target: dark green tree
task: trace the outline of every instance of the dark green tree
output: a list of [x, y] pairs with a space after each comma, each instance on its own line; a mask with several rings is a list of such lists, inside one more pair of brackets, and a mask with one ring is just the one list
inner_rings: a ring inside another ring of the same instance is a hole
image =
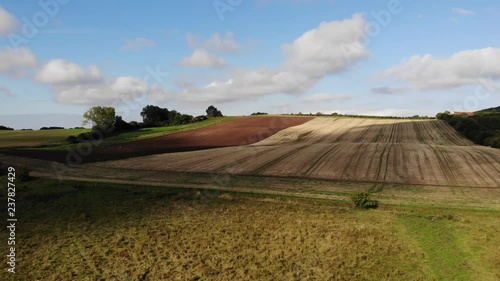
[[108, 128], [114, 123], [116, 115], [113, 107], [94, 106], [87, 111], [83, 115], [84, 119], [83, 124], [84, 125], [92, 122], [93, 128], [104, 130]]
[[223, 117], [223, 116], [222, 112], [212, 105], [211, 105], [207, 108], [206, 112], [208, 117]]
[[166, 108], [161, 108], [157, 106], [151, 105], [147, 105], [147, 106], [143, 108], [142, 112], [140, 114], [143, 119], [143, 121], [146, 125], [151, 126], [160, 126], [165, 124], [166, 123], [170, 120], [169, 116], [171, 112]]

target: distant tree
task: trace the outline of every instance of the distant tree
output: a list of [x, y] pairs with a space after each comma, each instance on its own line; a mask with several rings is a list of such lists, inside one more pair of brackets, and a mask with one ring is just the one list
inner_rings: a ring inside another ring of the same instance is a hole
[[15, 130], [12, 128], [1, 125], [0, 126], [0, 130]]
[[131, 121], [128, 123], [131, 129], [136, 129], [141, 128], [143, 123], [139, 123], [136, 121]]
[[223, 117], [223, 116], [222, 112], [217, 109], [217, 108], [212, 105], [211, 105], [207, 108], [206, 112], [208, 117]]
[[84, 117], [83, 125], [86, 125], [90, 123], [94, 126], [92, 127], [104, 130], [108, 128], [114, 123], [116, 117], [115, 110], [113, 107], [94, 106], [84, 113], [83, 117]]
[[175, 110], [171, 110], [168, 114], [168, 123], [167, 121], [165, 125], [176, 125], [175, 122], [176, 116], [180, 114], [179, 112]]
[[190, 123], [193, 121], [193, 116], [186, 114], [182, 114], [178, 113], [180, 114], [176, 114], [173, 120], [172, 119], [171, 125], [181, 125], [185, 124]]
[[171, 112], [166, 108], [161, 108], [157, 106], [151, 105], [147, 105], [147, 106], [143, 108], [142, 112], [140, 113], [144, 123], [149, 126], [160, 126], [164, 123], [168, 123], [170, 115]]
[[41, 127], [40, 130], [57, 130], [64, 129], [64, 127], [50, 126], [52, 127]]
[[437, 119], [445, 119], [450, 117], [451, 115], [452, 114], [448, 111], [444, 111], [444, 112], [440, 113], [439, 112], [436, 116]]
[[128, 123], [123, 120], [122, 117], [117, 115], [115, 118], [114, 127], [115, 131], [121, 131], [128, 130], [132, 129], [132, 126]]
[[268, 113], [262, 112], [255, 112], [250, 115], [268, 115]]

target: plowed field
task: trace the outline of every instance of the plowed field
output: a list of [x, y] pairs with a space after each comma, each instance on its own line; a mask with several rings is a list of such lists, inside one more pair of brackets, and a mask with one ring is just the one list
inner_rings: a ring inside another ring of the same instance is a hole
[[84, 153], [79, 154], [77, 150], [69, 152], [65, 150], [8, 149], [0, 150], [1, 154], [20, 156], [55, 161], [63, 163], [72, 163], [76, 160], [81, 163], [85, 163], [120, 159], [161, 153], [200, 150], [212, 148], [248, 145], [262, 140], [269, 137], [283, 129], [302, 124], [313, 118], [306, 117], [260, 116], [256, 117], [242, 117], [201, 128], [180, 132], [159, 137], [113, 145], [104, 146], [104, 145], [92, 147], [89, 154], [87, 155], [87, 145], [82, 149]]
[[252, 145], [207, 150], [155, 155], [124, 160], [106, 162], [98, 164], [106, 167], [124, 168], [144, 170], [154, 170], [261, 175], [316, 178], [337, 180], [382, 183], [418, 184], [427, 185], [477, 187], [500, 187], [500, 150], [475, 145], [459, 135], [448, 125], [438, 120], [417, 120], [338, 118], [316, 118], [308, 122], [298, 126], [288, 128], [270, 137]]

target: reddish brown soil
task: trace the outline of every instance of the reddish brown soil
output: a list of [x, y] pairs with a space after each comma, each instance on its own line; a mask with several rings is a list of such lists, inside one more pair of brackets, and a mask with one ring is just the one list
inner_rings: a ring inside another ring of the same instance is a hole
[[107, 146], [100, 146], [92, 147], [90, 154], [86, 155], [86, 146], [82, 147], [82, 151], [52, 150], [16, 149], [4, 149], [0, 150], [0, 154], [6, 154], [55, 161], [68, 164], [77, 164], [101, 161], [114, 160], [161, 153], [187, 151], [197, 150], [221, 147], [235, 146], [251, 144], [262, 140], [286, 128], [302, 124], [312, 119], [308, 117], [290, 117], [268, 116], [261, 116], [257, 117], [243, 117], [197, 129], [167, 135], [155, 138], [126, 143]]

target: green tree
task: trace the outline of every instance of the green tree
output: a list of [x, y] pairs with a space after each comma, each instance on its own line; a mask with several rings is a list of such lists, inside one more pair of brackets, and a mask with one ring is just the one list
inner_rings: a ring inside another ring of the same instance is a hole
[[161, 108], [157, 106], [151, 105], [147, 105], [147, 106], [143, 108], [142, 112], [140, 114], [143, 119], [143, 121], [146, 125], [153, 126], [160, 126], [167, 123], [171, 119], [169, 115], [170, 115], [171, 111], [170, 111], [166, 108]]
[[106, 129], [114, 123], [116, 115], [113, 107], [94, 106], [87, 111], [83, 115], [84, 118], [83, 125], [86, 125], [90, 123], [93, 125], [93, 128], [97, 128], [102, 130]]
[[223, 117], [222, 112], [212, 105], [211, 105], [207, 108], [206, 112], [208, 117]]

